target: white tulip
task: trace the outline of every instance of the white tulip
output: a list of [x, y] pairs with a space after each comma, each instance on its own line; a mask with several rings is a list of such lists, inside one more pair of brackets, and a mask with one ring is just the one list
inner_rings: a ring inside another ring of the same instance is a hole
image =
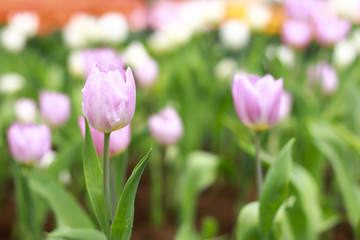
[[223, 23], [220, 27], [220, 39], [224, 46], [229, 49], [234, 50], [239, 50], [244, 48], [248, 45], [250, 38], [250, 30], [248, 26], [245, 22], [238, 20], [232, 19], [234, 20], [229, 20]]
[[126, 18], [120, 13], [106, 13], [99, 18], [98, 22], [99, 36], [99, 40], [104, 43], [115, 44], [121, 43], [126, 40], [127, 36], [128, 36], [129, 28]]
[[15, 106], [14, 111], [16, 116], [19, 121], [26, 123], [34, 123], [36, 119], [37, 115], [37, 107], [35, 101], [31, 99], [25, 98], [21, 98], [23, 99], [19, 99], [15, 102]]
[[353, 42], [345, 39], [338, 43], [334, 46], [333, 58], [336, 65], [343, 68], [348, 66], [352, 63], [353, 63], [356, 58], [358, 54], [357, 48]]
[[11, 94], [16, 92], [23, 88], [25, 84], [25, 78], [19, 74], [17, 73], [5, 73], [7, 74], [0, 75], [0, 93]]
[[30, 12], [20, 12], [13, 14], [8, 17], [8, 24], [12, 27], [23, 33], [26, 37], [31, 37], [35, 35], [38, 31], [39, 27], [39, 18], [37, 14]]
[[5, 27], [4, 27], [0, 33], [0, 41], [3, 47], [7, 50], [11, 52], [19, 52], [25, 47], [26, 41], [26, 35], [21, 31], [17, 28], [15, 28], [10, 25]]

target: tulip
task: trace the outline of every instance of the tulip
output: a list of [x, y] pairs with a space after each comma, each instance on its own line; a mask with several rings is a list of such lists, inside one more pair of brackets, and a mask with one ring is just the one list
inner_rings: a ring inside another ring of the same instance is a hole
[[39, 99], [40, 111], [41, 115], [45, 122], [54, 127], [58, 127], [64, 125], [68, 120], [70, 116], [71, 107], [70, 106], [70, 98], [66, 95], [61, 93], [49, 91], [44, 91], [40, 93]]
[[333, 57], [333, 59], [336, 65], [342, 68], [348, 67], [350, 65], [354, 62], [358, 55], [357, 47], [353, 41], [348, 40], [344, 39], [338, 43], [334, 46]]
[[127, 36], [128, 36], [129, 28], [127, 21], [124, 15], [120, 13], [114, 12], [108, 12], [110, 13], [103, 14], [98, 20], [99, 40], [104, 43], [113, 44], [117, 44], [121, 43], [126, 40]]
[[31, 99], [27, 98], [23, 98], [18, 100], [15, 102], [15, 114], [18, 120], [25, 123], [34, 123], [37, 115], [37, 107], [35, 101]]
[[152, 136], [160, 143], [165, 146], [176, 143], [183, 135], [183, 125], [180, 117], [174, 109], [170, 107], [166, 107], [161, 111], [157, 114], [149, 117], [148, 124], [149, 130]]
[[246, 78], [235, 74], [232, 86], [232, 94], [235, 107], [238, 116], [243, 123], [245, 125], [249, 128], [258, 131], [267, 129], [276, 124], [279, 116], [279, 110], [283, 85], [283, 80], [281, 79], [275, 81], [271, 75], [266, 75], [261, 78], [259, 76], [251, 75]]
[[336, 91], [338, 87], [338, 77], [336, 72], [334, 68], [327, 63], [325, 62], [321, 62], [314, 66], [309, 66], [307, 73], [309, 84], [313, 89], [316, 85], [320, 85], [322, 91], [324, 95], [329, 95]]
[[310, 27], [306, 22], [291, 20], [285, 22], [282, 29], [282, 33], [281, 36], [284, 43], [292, 47], [301, 49], [307, 47], [309, 44], [311, 40], [312, 35]]
[[31, 164], [40, 161], [43, 156], [50, 150], [51, 146], [51, 136], [50, 129], [45, 125], [22, 124], [18, 123], [13, 123], [10, 127], [7, 132], [7, 138], [10, 152], [15, 159], [21, 162], [27, 164]]
[[309, 20], [316, 12], [317, 11], [326, 9], [326, 5], [316, 0], [300, 0], [302, 1], [296, 0], [286, 0], [284, 4], [285, 10], [286, 15], [292, 19], [305, 20]]
[[227, 20], [220, 28], [220, 39], [226, 48], [233, 50], [238, 50], [242, 49], [248, 45], [250, 38], [250, 31], [249, 27], [245, 22], [238, 20]]
[[[110, 156], [114, 156], [119, 154], [125, 151], [130, 144], [131, 136], [131, 129], [130, 124], [123, 128], [115, 131], [111, 133], [110, 137], [109, 150], [109, 154]], [[104, 133], [98, 131], [90, 126], [89, 126], [97, 154], [102, 156], [104, 151]], [[78, 119], [78, 123], [83, 137], [85, 137], [85, 120], [83, 116]]]
[[10, 72], [2, 75], [0, 75], [0, 93], [11, 94], [12, 94], [19, 91], [20, 90], [24, 87], [26, 81], [24, 77], [23, 76], [19, 74], [14, 72]]
[[342, 19], [338, 19], [337, 17], [328, 14], [326, 15], [321, 15], [314, 17], [313, 22], [314, 20], [314, 28], [315, 36], [317, 40], [320, 44], [325, 45], [327, 46], [332, 45], [342, 40], [348, 33], [351, 27], [351, 24], [347, 21]]
[[133, 117], [135, 110], [136, 94], [135, 81], [131, 69], [127, 68], [126, 73], [124, 69], [119, 66], [111, 65], [107, 69], [97, 64], [93, 68], [88, 77], [82, 92], [83, 99], [82, 108], [83, 113], [91, 126], [97, 130], [105, 133], [109, 133], [122, 128], [129, 124]]
[[9, 16], [8, 21], [8, 25], [17, 29], [27, 37], [31, 37], [35, 35], [38, 31], [39, 27], [39, 18], [37, 14], [32, 12], [18, 12], [14, 14]]
[[159, 69], [157, 62], [153, 58], [149, 58], [145, 60], [134, 66], [134, 71], [136, 78], [137, 83], [140, 87], [147, 88], [153, 85], [154, 81], [157, 79], [158, 75], [158, 67]]

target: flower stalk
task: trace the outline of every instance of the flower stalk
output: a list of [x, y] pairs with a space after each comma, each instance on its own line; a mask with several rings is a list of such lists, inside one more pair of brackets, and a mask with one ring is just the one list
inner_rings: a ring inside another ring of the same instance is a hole
[[107, 222], [111, 225], [113, 218], [113, 206], [111, 198], [110, 173], [110, 168], [109, 149], [110, 137], [110, 133], [104, 133], [104, 144], [103, 165], [103, 193], [104, 201], [105, 217]]

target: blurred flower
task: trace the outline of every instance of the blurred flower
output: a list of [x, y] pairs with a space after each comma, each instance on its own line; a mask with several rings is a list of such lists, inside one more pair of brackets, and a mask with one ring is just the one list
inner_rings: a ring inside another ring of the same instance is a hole
[[263, 3], [258, 2], [260, 3], [252, 3], [247, 10], [246, 15], [247, 22], [249, 23], [251, 29], [258, 30], [262, 30], [266, 27], [270, 20], [272, 15], [271, 16], [271, 11], [268, 6]]
[[0, 93], [11, 94], [16, 92], [23, 88], [25, 84], [25, 78], [22, 76], [20, 74], [11, 72], [12, 73], [8, 73], [1, 75], [0, 76]]
[[336, 65], [340, 67], [346, 67], [353, 63], [357, 56], [358, 56], [358, 52], [356, 47], [354, 43], [352, 41], [344, 39], [338, 43], [334, 46], [333, 58]]
[[284, 45], [280, 45], [277, 49], [277, 56], [281, 63], [285, 66], [290, 67], [294, 66], [295, 59], [295, 55], [293, 49], [290, 48]]
[[98, 41], [98, 28], [97, 19], [94, 17], [84, 13], [79, 13], [72, 16], [68, 23], [63, 30], [63, 37], [65, 42], [68, 47], [73, 48], [79, 48], [84, 47], [90, 44]]
[[50, 150], [51, 146], [51, 136], [50, 129], [45, 125], [22, 124], [18, 123], [13, 123], [10, 127], [7, 132], [7, 138], [10, 152], [15, 159], [23, 163], [27, 164], [31, 164], [38, 161]]
[[18, 29], [10, 26], [6, 26], [1, 30], [0, 35], [0, 40], [3, 47], [7, 50], [11, 52], [18, 52], [22, 50], [25, 46], [26, 42], [26, 36]]
[[55, 127], [59, 127], [65, 124], [68, 120], [70, 116], [71, 109], [70, 102], [70, 98], [65, 94], [49, 91], [43, 91], [40, 93], [39, 100], [40, 112], [42, 117], [45, 122], [51, 126]]
[[312, 65], [308, 67], [307, 72], [308, 81], [310, 86], [310, 87], [314, 88], [319, 85], [320, 85], [322, 92], [326, 95], [327, 95], [331, 94], [337, 90], [338, 86], [338, 77], [336, 72], [334, 68], [331, 67], [328, 63], [324, 62], [321, 62], [316, 65]]
[[19, 121], [26, 123], [34, 123], [36, 119], [37, 115], [37, 107], [35, 101], [31, 99], [27, 98], [20, 98], [22, 99], [18, 99], [15, 103], [15, 109], [14, 109], [16, 117]]
[[123, 61], [120, 57], [113, 49], [107, 48], [100, 48], [96, 49], [88, 49], [83, 51], [82, 53], [82, 57], [84, 62], [85, 70], [85, 77], [87, 77], [90, 73], [94, 65], [97, 64], [103, 67], [108, 71], [110, 65], [115, 65], [123, 67], [125, 65]]
[[8, 17], [8, 24], [12, 27], [16, 29], [20, 32], [24, 34], [27, 38], [34, 36], [38, 31], [39, 27], [39, 18], [37, 14], [32, 12], [18, 12], [13, 14]]
[[171, 51], [175, 49], [177, 47], [175, 46], [174, 46], [170, 36], [167, 32], [163, 31], [156, 31], [149, 37], [148, 42], [150, 49], [154, 52], [158, 54], [163, 54]]
[[38, 167], [42, 169], [47, 169], [55, 160], [57, 155], [55, 151], [51, 150], [49, 150], [49, 151], [45, 153], [45, 154], [41, 159], [39, 163]]
[[129, 24], [131, 29], [136, 31], [145, 30], [148, 24], [147, 17], [147, 13], [145, 9], [143, 8], [138, 8], [131, 13], [129, 17]]
[[65, 169], [65, 170], [60, 171], [58, 176], [59, 182], [60, 182], [64, 185], [66, 186], [70, 185], [70, 184], [72, 180], [71, 174], [69, 170]]
[[128, 24], [126, 19], [121, 13], [117, 13], [113, 12], [111, 13], [107, 13], [101, 16], [98, 21], [99, 39], [102, 43], [114, 44], [118, 44], [123, 42], [127, 38], [129, 30]]
[[90, 125], [97, 130], [106, 133], [108, 133], [122, 128], [129, 124], [133, 117], [135, 110], [136, 93], [134, 77], [130, 68], [127, 68], [126, 72], [121, 66], [111, 65], [107, 68], [105, 68], [96, 64], [93, 68], [88, 77], [82, 92], [83, 99], [82, 106], [82, 110]]
[[149, 58], [149, 55], [147, 51], [142, 43], [138, 41], [134, 41], [136, 42], [131, 42], [123, 53], [123, 57], [127, 65], [134, 67], [138, 62], [141, 62]]
[[345, 0], [330, 0], [329, 2], [338, 15], [347, 19], [351, 21], [359, 23], [360, 19], [360, 1], [356, 0], [349, 0], [343, 1]]
[[229, 49], [234, 50], [238, 50], [242, 49], [248, 45], [250, 38], [250, 31], [248, 26], [245, 22], [238, 20], [232, 19], [234, 20], [229, 20], [225, 22], [221, 25], [219, 30], [220, 35], [220, 39], [224, 46]]
[[293, 20], [287, 20], [283, 25], [281, 34], [282, 40], [284, 43], [292, 47], [297, 48], [304, 48], [308, 46], [311, 40], [312, 36], [312, 34], [310, 26], [305, 22]]
[[158, 76], [159, 67], [155, 59], [149, 57], [149, 58], [141, 62], [140, 62], [134, 66], [134, 72], [136, 79], [136, 81], [137, 85], [143, 88], [147, 88], [151, 87], [157, 78]]
[[290, 116], [292, 107], [293, 99], [293, 98], [290, 92], [283, 90], [282, 95], [281, 93], [281, 98], [279, 110], [279, 121], [281, 121], [285, 120]]
[[221, 60], [220, 60], [216, 66], [215, 69], [215, 74], [218, 79], [223, 80], [227, 80], [231, 78], [234, 74], [237, 68], [237, 63], [235, 59], [231, 58], [225, 58]]
[[281, 95], [283, 90], [283, 79], [276, 80], [270, 75], [266, 75], [261, 78], [255, 75], [251, 75], [247, 78], [242, 78], [235, 74], [232, 87], [232, 94], [235, 107], [238, 116], [244, 125], [256, 131], [268, 129], [277, 123], [279, 115], [279, 111], [281, 99]]
[[305, 20], [310, 20], [315, 14], [325, 10], [326, 6], [326, 3], [322, 3], [321, 1], [315, 0], [286, 0], [284, 3], [285, 11], [288, 17], [292, 19]]
[[78, 51], [73, 51], [69, 54], [68, 61], [68, 69], [71, 75], [81, 78], [85, 76], [86, 76], [85, 69], [85, 64], [83, 56], [83, 53], [84, 52], [76, 50]]
[[351, 26], [349, 22], [345, 20], [341, 19], [339, 19], [335, 16], [329, 15], [331, 14], [327, 14], [325, 15], [316, 15], [313, 20], [314, 22], [314, 32], [316, 39], [320, 44], [325, 45], [332, 45], [338, 42], [344, 38], [348, 33], [350, 29]]
[[180, 117], [176, 111], [171, 107], [166, 107], [157, 114], [150, 116], [148, 121], [148, 125], [150, 133], [159, 143], [165, 146], [170, 145], [175, 143], [182, 137], [183, 133], [183, 125]]
[[[130, 124], [129, 124], [124, 127], [118, 130], [114, 131], [110, 134], [110, 141], [109, 152], [110, 156], [118, 155], [126, 150], [130, 144], [131, 138], [131, 129]], [[104, 133], [99, 131], [98, 131], [89, 125], [89, 126], [96, 151], [98, 155], [103, 155], [104, 139]], [[85, 137], [85, 120], [83, 116], [78, 119], [78, 123], [83, 137]]]

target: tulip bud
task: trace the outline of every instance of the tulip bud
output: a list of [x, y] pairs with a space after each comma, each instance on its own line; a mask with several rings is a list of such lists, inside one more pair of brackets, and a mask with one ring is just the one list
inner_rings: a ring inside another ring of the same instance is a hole
[[9, 16], [8, 20], [8, 24], [13, 27], [17, 29], [21, 32], [27, 37], [31, 37], [35, 35], [38, 31], [39, 27], [39, 18], [37, 14], [32, 12], [19, 12]]
[[283, 90], [283, 79], [276, 80], [270, 75], [266, 75], [261, 78], [259, 76], [251, 75], [248, 77], [241, 77], [236, 74], [233, 79], [232, 92], [233, 99], [236, 111], [238, 116], [244, 125], [256, 131], [268, 129], [277, 123], [279, 115], [279, 111], [281, 99], [281, 95]]
[[315, 36], [317, 40], [320, 44], [328, 46], [328, 45], [332, 45], [338, 42], [344, 38], [348, 33], [351, 27], [351, 24], [347, 21], [342, 19], [338, 19], [336, 16], [332, 16], [328, 14], [324, 15], [317, 15], [314, 19], [314, 28]]
[[336, 65], [342, 68], [343, 68], [347, 67], [353, 63], [358, 55], [357, 49], [355, 44], [351, 41], [345, 39], [337, 43], [334, 47], [333, 58]]
[[58, 127], [64, 125], [68, 120], [70, 116], [71, 107], [70, 106], [70, 98], [66, 95], [61, 93], [49, 91], [44, 91], [40, 93], [39, 100], [40, 112], [42, 117], [45, 122], [54, 127]]
[[151, 87], [158, 76], [158, 65], [155, 59], [149, 57], [149, 58], [139, 63], [134, 66], [134, 71], [136, 78], [137, 83], [140, 87], [147, 88]]
[[166, 146], [175, 143], [182, 137], [183, 133], [183, 125], [180, 117], [174, 109], [170, 107], [166, 107], [161, 111], [157, 114], [149, 117], [148, 124], [149, 130], [152, 136], [161, 144]]
[[[131, 136], [131, 129], [130, 124], [120, 129], [112, 132], [110, 136], [109, 151], [110, 156], [118, 155], [119, 154], [125, 151], [130, 144]], [[98, 155], [103, 155], [104, 141], [104, 133], [98, 131], [90, 126], [89, 126], [94, 144], [96, 151]], [[78, 121], [79, 126], [83, 137], [85, 137], [85, 121], [84, 117], [80, 117]]]
[[283, 42], [288, 45], [295, 48], [300, 48], [300, 49], [304, 48], [308, 46], [311, 40], [312, 35], [311, 30], [309, 25], [305, 22], [290, 20], [291, 21], [286, 21], [283, 26], [282, 31], [281, 37]]
[[136, 94], [135, 81], [131, 69], [127, 68], [126, 72], [121, 66], [111, 65], [107, 69], [96, 64], [93, 68], [88, 77], [82, 92], [83, 99], [82, 106], [82, 110], [90, 125], [97, 130], [106, 133], [108, 133], [122, 128], [129, 124], [133, 117], [135, 110]]
[[51, 136], [50, 129], [45, 125], [22, 124], [18, 123], [13, 123], [10, 127], [7, 132], [7, 138], [10, 152], [15, 159], [21, 162], [27, 164], [31, 164], [40, 161], [43, 156], [50, 150], [51, 146]]
[[18, 120], [25, 123], [34, 123], [37, 115], [37, 107], [35, 101], [31, 99], [26, 98], [22, 98], [22, 99], [17, 100], [15, 104], [15, 114]]
[[324, 95], [329, 95], [336, 91], [338, 87], [338, 77], [336, 72], [334, 68], [327, 63], [325, 62], [321, 62], [314, 66], [309, 66], [308, 71], [307, 69], [307, 74], [310, 87], [315, 88], [319, 84]]
[[12, 94], [18, 91], [24, 87], [26, 81], [24, 77], [23, 76], [19, 74], [14, 72], [15, 73], [10, 72], [12, 73], [8, 73], [1, 75], [0, 76], [0, 93], [8, 94]]

